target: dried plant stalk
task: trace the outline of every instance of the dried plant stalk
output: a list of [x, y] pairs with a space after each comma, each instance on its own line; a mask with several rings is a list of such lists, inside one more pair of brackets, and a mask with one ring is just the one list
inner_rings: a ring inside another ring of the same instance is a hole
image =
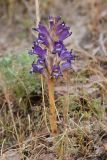
[[36, 24], [38, 27], [38, 25], [40, 21], [39, 6], [39, 0], [35, 0], [35, 4], [36, 16]]
[[64, 137], [64, 141], [62, 146], [63, 150], [63, 156], [66, 156], [64, 157], [68, 156], [68, 149], [67, 151], [68, 145], [68, 128], [67, 130], [68, 126], [68, 119], [69, 105], [70, 104], [69, 100], [70, 102], [69, 97], [69, 83], [70, 79], [68, 71], [67, 73], [66, 71], [65, 76], [66, 84], [67, 92], [64, 99], [64, 107], [63, 111], [64, 125], [65, 133], [66, 133]]
[[14, 20], [14, 11], [15, 7], [14, 9], [15, 5], [15, 0], [9, 0], [9, 8], [8, 13], [9, 11], [8, 15], [9, 13], [9, 24], [12, 24]]
[[64, 113], [63, 111], [64, 123], [66, 129], [68, 122], [68, 118], [69, 106], [69, 102], [70, 104], [69, 99], [69, 74], [67, 71], [65, 74], [66, 79], [65, 77], [66, 82], [66, 86], [67, 92], [64, 99]]

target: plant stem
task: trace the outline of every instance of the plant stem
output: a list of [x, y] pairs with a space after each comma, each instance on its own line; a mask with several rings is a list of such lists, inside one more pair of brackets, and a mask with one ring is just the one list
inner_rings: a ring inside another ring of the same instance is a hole
[[41, 74], [41, 79], [42, 93], [42, 101], [44, 109], [44, 119], [46, 127], [48, 132], [50, 133], [50, 130], [48, 126], [47, 119], [47, 112], [45, 102], [45, 98], [44, 94], [45, 96], [44, 89], [44, 83], [42, 75]]
[[52, 135], [56, 135], [57, 133], [57, 122], [56, 109], [54, 95], [54, 78], [53, 80], [52, 78], [48, 80], [48, 91], [49, 97], [50, 111], [50, 119], [49, 117], [50, 121], [50, 124]]

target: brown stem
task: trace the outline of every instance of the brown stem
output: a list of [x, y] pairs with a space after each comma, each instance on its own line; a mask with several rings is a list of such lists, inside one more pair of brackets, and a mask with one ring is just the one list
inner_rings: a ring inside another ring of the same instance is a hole
[[49, 97], [50, 111], [50, 124], [52, 135], [56, 135], [57, 133], [57, 121], [56, 110], [54, 96], [54, 79], [49, 79], [48, 82], [48, 89]]

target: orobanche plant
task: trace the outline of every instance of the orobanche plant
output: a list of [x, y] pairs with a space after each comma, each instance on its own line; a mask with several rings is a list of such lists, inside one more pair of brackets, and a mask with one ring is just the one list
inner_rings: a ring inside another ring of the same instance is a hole
[[63, 42], [67, 38], [72, 34], [70, 31], [70, 27], [69, 27], [62, 21], [60, 16], [54, 17], [50, 16], [49, 19], [49, 26], [46, 27], [42, 22], [39, 23], [38, 28], [33, 28], [34, 31], [38, 32], [38, 38], [33, 42], [33, 46], [31, 50], [29, 52], [30, 55], [34, 55], [38, 58], [35, 59], [37, 60], [32, 63], [32, 67], [31, 72], [37, 72], [43, 75], [47, 80], [49, 97], [50, 109], [50, 124], [52, 135], [55, 135], [57, 132], [57, 120], [55, 103], [54, 96], [54, 87], [55, 79], [56, 81], [59, 77], [63, 76], [63, 71], [70, 69], [71, 69], [72, 64], [72, 60], [74, 59], [72, 52], [67, 50]]

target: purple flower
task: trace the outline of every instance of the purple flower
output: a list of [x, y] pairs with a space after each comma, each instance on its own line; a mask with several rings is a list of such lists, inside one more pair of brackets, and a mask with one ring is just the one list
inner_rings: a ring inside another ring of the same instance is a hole
[[66, 61], [61, 64], [61, 69], [62, 71], [67, 70], [71, 68], [71, 62], [70, 61]]
[[60, 42], [55, 42], [54, 46], [53, 53], [61, 53], [61, 51], [65, 48], [63, 43], [59, 41]]
[[50, 34], [49, 33], [46, 27], [40, 22], [38, 26], [38, 28], [33, 28], [34, 30], [42, 34], [46, 35]]
[[43, 73], [44, 69], [44, 61], [42, 59], [38, 59], [36, 65], [33, 61], [32, 66], [32, 72], [36, 72]]
[[55, 66], [55, 64], [52, 68], [52, 75], [50, 75], [56, 79], [58, 79], [59, 76], [62, 76], [62, 74], [60, 66]]
[[64, 22], [60, 23], [56, 28], [56, 32], [59, 37], [59, 40], [62, 41], [64, 40], [72, 34], [72, 32], [69, 32], [70, 28], [71, 27], [67, 27]]
[[45, 34], [39, 33], [37, 41], [37, 44], [40, 44], [38, 43], [46, 45], [48, 48], [49, 44], [49, 41], [48, 43], [47, 36]]
[[66, 26], [66, 24], [62, 21], [60, 16], [54, 17], [50, 16], [49, 19], [49, 28], [45, 26], [40, 22], [38, 26], [38, 28], [33, 28], [33, 30], [38, 32], [38, 37], [33, 43], [32, 51], [31, 49], [28, 53], [32, 55], [32, 54], [36, 55], [37, 59], [37, 61], [32, 63], [32, 72], [38, 72], [46, 76], [55, 78], [56, 79], [61, 76], [63, 75], [63, 71], [66, 70], [71, 69], [71, 63], [74, 58], [74, 57], [71, 52], [67, 50], [64, 44], [64, 40], [70, 36], [71, 35], [70, 28], [71, 27]]
[[62, 50], [59, 56], [60, 56], [61, 60], [71, 60], [69, 61], [74, 60], [74, 55], [70, 54], [72, 53], [66, 50], [68, 49], [63, 49], [65, 50]]

